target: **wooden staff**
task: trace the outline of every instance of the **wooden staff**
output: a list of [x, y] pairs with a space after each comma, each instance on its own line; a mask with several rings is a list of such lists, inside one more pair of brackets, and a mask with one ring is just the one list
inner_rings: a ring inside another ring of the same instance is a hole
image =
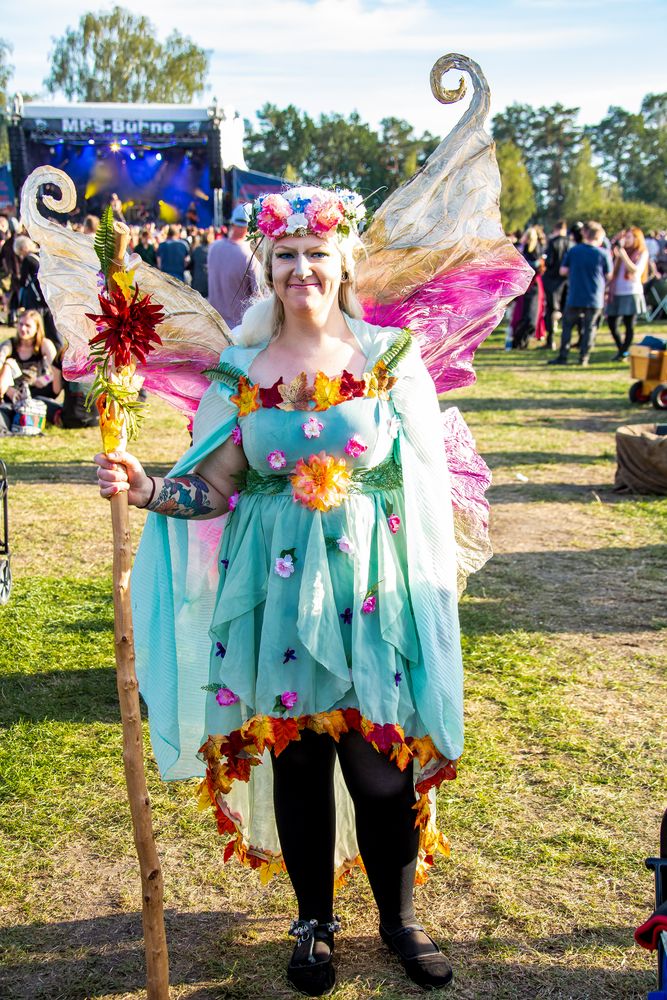
[[[138, 685], [136, 673], [130, 590], [130, 575], [132, 563], [128, 495], [125, 491], [113, 495], [110, 500], [113, 535], [113, 579], [115, 654], [117, 671], [117, 682], [123, 737], [123, 761], [133, 827], [134, 840], [140, 866], [142, 889], [142, 916], [147, 974], [147, 991], [149, 1000], [169, 1000], [169, 966], [163, 907], [163, 879], [153, 831], [150, 801], [145, 776], [143, 734]], [[122, 224], [114, 223], [115, 247], [114, 260], [109, 270], [109, 282], [115, 272], [122, 270], [122, 260], [129, 241], [129, 230]], [[113, 450], [105, 441], [105, 451]]]

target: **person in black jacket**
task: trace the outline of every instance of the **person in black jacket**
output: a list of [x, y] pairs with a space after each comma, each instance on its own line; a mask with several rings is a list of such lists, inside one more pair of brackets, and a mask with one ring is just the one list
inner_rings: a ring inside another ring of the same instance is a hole
[[566, 221], [562, 220], [556, 223], [548, 242], [545, 259], [545, 270], [542, 278], [546, 298], [545, 315], [546, 338], [545, 347], [553, 350], [556, 327], [562, 316], [567, 292], [567, 279], [560, 274], [560, 269], [564, 257], [569, 247]]
[[19, 304], [22, 309], [29, 310], [37, 310], [43, 316], [46, 335], [54, 344], [57, 350], [63, 346], [62, 338], [57, 330], [44, 296], [38, 279], [39, 265], [38, 247], [28, 236], [20, 235], [14, 239], [14, 251], [20, 262], [19, 297]]

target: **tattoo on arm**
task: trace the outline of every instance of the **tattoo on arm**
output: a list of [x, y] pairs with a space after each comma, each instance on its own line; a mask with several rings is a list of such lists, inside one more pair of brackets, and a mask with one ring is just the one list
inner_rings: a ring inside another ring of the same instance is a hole
[[169, 516], [185, 519], [200, 517], [212, 514], [215, 509], [210, 496], [210, 486], [204, 479], [196, 475], [172, 479], [165, 478], [159, 492], [147, 506], [148, 510]]

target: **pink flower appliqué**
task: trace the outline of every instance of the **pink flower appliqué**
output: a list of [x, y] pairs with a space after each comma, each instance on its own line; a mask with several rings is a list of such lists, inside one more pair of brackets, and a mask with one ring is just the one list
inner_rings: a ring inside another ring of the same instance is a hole
[[337, 539], [336, 543], [340, 551], [346, 554], [354, 554], [354, 545], [344, 533], [340, 538]]
[[401, 518], [397, 515], [392, 515], [387, 518], [387, 523], [390, 530], [392, 534], [396, 534], [399, 530], [401, 523]]
[[301, 425], [305, 436], [310, 439], [314, 437], [319, 437], [321, 432], [324, 428], [324, 425], [315, 416], [311, 416], [306, 422]]
[[280, 450], [274, 450], [265, 457], [270, 467], [275, 471], [277, 471], [284, 468], [287, 463], [285, 453]]
[[224, 707], [239, 703], [239, 697], [228, 688], [224, 687], [218, 690], [216, 694], [216, 700], [218, 704]]
[[292, 709], [295, 705], [298, 700], [298, 696], [296, 692], [285, 691], [281, 694], [280, 699], [281, 703], [285, 709]]
[[292, 555], [286, 554], [285, 556], [277, 557], [274, 566], [274, 572], [282, 578], [287, 579], [295, 572], [295, 568]]
[[236, 491], [229, 497], [228, 504], [228, 508], [231, 513], [236, 509], [236, 507], [240, 498], [240, 495], [238, 491]]
[[376, 611], [377, 600], [376, 596], [372, 594], [365, 599], [362, 605], [361, 609], [362, 613], [367, 615], [372, 613]]
[[292, 208], [287, 200], [279, 194], [269, 194], [262, 201], [261, 208], [257, 216], [257, 224], [260, 231], [270, 238], [275, 239], [283, 235], [287, 228], [287, 221], [292, 212]]
[[241, 427], [237, 424], [232, 431], [231, 437], [234, 444], [238, 446], [242, 445], [242, 432]]
[[346, 453], [352, 457], [357, 458], [367, 450], [367, 446], [359, 436], [355, 434], [347, 441], [344, 449]]

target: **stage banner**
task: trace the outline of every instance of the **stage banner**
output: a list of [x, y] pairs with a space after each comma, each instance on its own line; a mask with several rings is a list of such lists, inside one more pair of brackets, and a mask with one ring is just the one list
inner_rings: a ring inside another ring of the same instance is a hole
[[231, 172], [231, 192], [233, 205], [252, 201], [260, 195], [269, 192], [279, 192], [285, 188], [285, 181], [277, 176], [256, 171], [249, 171], [233, 168]]

